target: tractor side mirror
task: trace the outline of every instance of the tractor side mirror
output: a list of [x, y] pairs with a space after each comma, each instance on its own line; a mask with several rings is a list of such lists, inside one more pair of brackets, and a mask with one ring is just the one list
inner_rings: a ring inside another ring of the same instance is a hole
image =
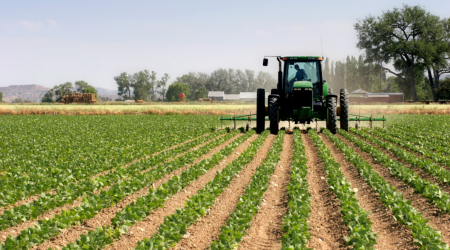
[[263, 60], [263, 66], [267, 66], [268, 64], [268, 60], [269, 59], [265, 58]]

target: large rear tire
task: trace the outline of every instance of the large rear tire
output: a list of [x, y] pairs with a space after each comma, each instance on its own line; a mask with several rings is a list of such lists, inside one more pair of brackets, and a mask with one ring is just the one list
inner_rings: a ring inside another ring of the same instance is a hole
[[348, 132], [349, 130], [349, 95], [347, 90], [345, 89], [341, 89], [340, 92], [340, 129], [342, 129]]
[[278, 102], [278, 98], [274, 97], [273, 97], [269, 99], [269, 112], [270, 128], [270, 132], [275, 135], [278, 134], [279, 126], [279, 115]]
[[327, 128], [332, 134], [336, 134], [337, 130], [337, 125], [336, 102], [337, 101], [336, 98], [327, 98], [327, 119], [326, 124], [327, 122]]
[[256, 129], [257, 133], [262, 133], [265, 129], [265, 90], [263, 89], [257, 89], [257, 104], [256, 125]]

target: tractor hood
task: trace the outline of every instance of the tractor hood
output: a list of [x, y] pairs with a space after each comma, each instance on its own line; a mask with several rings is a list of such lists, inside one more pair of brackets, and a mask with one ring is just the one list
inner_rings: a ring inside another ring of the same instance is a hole
[[295, 83], [294, 81], [293, 87], [296, 88], [313, 88], [313, 86], [311, 82], [307, 81], [296, 81]]

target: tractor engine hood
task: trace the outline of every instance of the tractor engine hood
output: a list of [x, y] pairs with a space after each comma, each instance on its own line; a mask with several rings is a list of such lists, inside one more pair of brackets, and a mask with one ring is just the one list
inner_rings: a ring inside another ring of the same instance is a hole
[[307, 81], [296, 81], [295, 83], [294, 81], [293, 87], [296, 88], [313, 88], [313, 84], [311, 82]]

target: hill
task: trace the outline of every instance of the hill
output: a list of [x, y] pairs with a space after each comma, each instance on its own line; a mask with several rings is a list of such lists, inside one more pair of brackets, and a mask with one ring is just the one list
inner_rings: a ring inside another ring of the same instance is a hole
[[36, 85], [32, 84], [34, 85], [11, 85], [7, 87], [0, 87], [0, 92], [4, 93], [3, 94], [3, 100], [7, 102], [13, 102], [11, 101], [17, 98], [22, 98], [22, 100], [29, 100], [35, 102], [41, 102], [41, 100], [44, 95], [50, 88], [45, 87], [40, 85]]

